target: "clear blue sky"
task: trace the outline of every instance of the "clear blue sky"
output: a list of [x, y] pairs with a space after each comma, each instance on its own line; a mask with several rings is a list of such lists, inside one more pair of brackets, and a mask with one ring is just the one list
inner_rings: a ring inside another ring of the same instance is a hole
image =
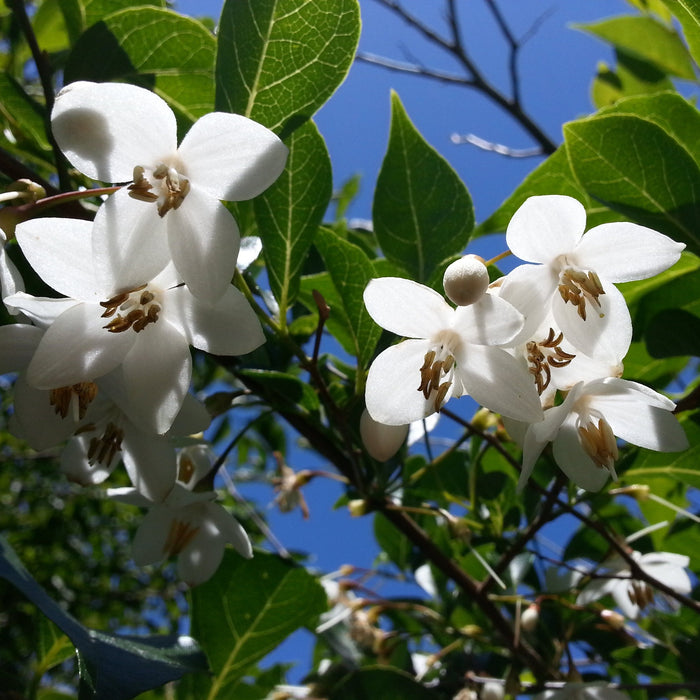
[[[453, 132], [468, 133], [518, 149], [535, 145], [514, 121], [475, 92], [363, 64], [354, 65], [346, 81], [315, 118], [330, 150], [336, 187], [357, 172], [362, 175], [362, 191], [348, 214], [370, 219], [373, 187], [386, 147], [389, 127], [390, 90], [397, 91], [411, 119], [429, 142], [451, 162], [469, 188], [476, 207], [477, 220], [485, 219], [538, 163], [538, 159], [510, 159], [466, 145], [454, 145], [449, 138]], [[561, 142], [561, 124], [593, 111], [588, 92], [598, 61], [614, 62], [611, 49], [582, 32], [567, 28], [568, 23], [592, 21], [629, 10], [624, 0], [500, 0], [499, 4], [517, 38], [527, 33], [539, 16], [547, 15], [521, 51], [521, 90], [525, 109], [555, 142]], [[310, 563], [327, 572], [347, 563], [370, 568], [378, 552], [372, 534], [372, 518], [351, 519], [345, 509], [331, 510], [342, 491], [337, 483], [318, 479], [304, 489], [312, 517], [305, 522], [298, 511], [284, 516], [270, 509], [269, 525], [287, 548], [313, 552], [318, 557]], [[404, 61], [410, 56], [427, 66], [447, 70], [456, 70], [453, 64], [373, 0], [360, 0], [363, 18], [360, 50]], [[462, 9], [463, 39], [470, 53], [493, 83], [507, 91], [507, 49], [482, 1], [459, 2]], [[275, 653], [276, 660], [302, 662], [292, 678], [299, 678], [309, 657], [311, 638], [302, 634], [295, 635]], [[404, 7], [438, 29], [443, 28], [443, 0], [403, 0]], [[181, 12], [218, 17], [221, 0], [181, 0], [176, 4]], [[240, 486], [243, 494], [264, 504], [272, 500], [271, 488]], [[292, 453], [292, 466], [296, 469], [320, 466], [307, 463], [305, 453]], [[482, 252], [484, 243], [480, 241], [474, 252]], [[398, 591], [392, 584], [381, 592]]]

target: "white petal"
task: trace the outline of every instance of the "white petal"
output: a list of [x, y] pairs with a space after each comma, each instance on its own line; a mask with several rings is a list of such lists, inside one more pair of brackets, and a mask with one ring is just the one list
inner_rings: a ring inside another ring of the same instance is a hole
[[84, 220], [61, 218], [40, 218], [27, 221], [17, 225], [16, 238], [27, 260], [41, 278], [51, 287], [61, 294], [84, 301], [96, 301], [97, 286], [92, 258], [92, 223]]
[[577, 426], [578, 415], [573, 413], [568, 416], [561, 426], [553, 443], [553, 453], [555, 460], [563, 472], [578, 486], [588, 491], [599, 491], [607, 481], [610, 475], [606, 469], [597, 466], [585, 451], [582, 445]]
[[454, 372], [459, 375], [465, 389], [476, 401], [490, 410], [518, 420], [534, 423], [542, 420], [543, 416], [539, 398], [531, 376], [520, 362], [500, 348], [476, 345], [462, 345], [456, 355], [457, 368]]
[[83, 486], [102, 483], [108, 478], [118, 462], [117, 458], [111, 461], [109, 465], [105, 465], [97, 460], [91, 465], [88, 458], [89, 442], [89, 435], [79, 435], [70, 440], [61, 453], [61, 469], [68, 479]]
[[205, 523], [187, 547], [178, 556], [177, 568], [179, 577], [191, 587], [198, 585], [208, 580], [216, 571], [222, 560], [225, 546], [225, 541], [222, 535], [216, 529]]
[[101, 317], [102, 308], [95, 304], [79, 303], [65, 311], [46, 331], [29, 366], [27, 376], [28, 382], [38, 388], [49, 389], [61, 387], [84, 381], [90, 381], [107, 373], [119, 364], [128, 353], [135, 341], [135, 334], [131, 331], [120, 333], [111, 333], [103, 328], [106, 320]]
[[612, 590], [612, 594], [615, 601], [624, 616], [630, 619], [637, 619], [641, 613], [639, 606], [631, 601], [628, 592], [628, 582], [622, 582]]
[[585, 605], [591, 602], [598, 600], [606, 595], [611, 594], [616, 587], [620, 585], [620, 580], [611, 578], [601, 578], [592, 580], [581, 592], [576, 599], [576, 605]]
[[43, 330], [27, 324], [11, 324], [0, 327], [0, 375], [10, 372], [23, 371], [28, 365], [43, 335]]
[[374, 420], [389, 425], [404, 425], [423, 418], [434, 412], [434, 402], [425, 399], [422, 392], [418, 390], [421, 380], [420, 371], [426, 352], [431, 349], [431, 342], [424, 340], [406, 340], [381, 352], [371, 365], [368, 376], [365, 396], [367, 409]]
[[130, 405], [128, 414], [133, 423], [143, 430], [161, 434], [166, 432], [170, 427], [181, 406], [188, 389], [191, 376], [191, 358], [187, 342], [180, 332], [171, 325], [162, 320], [140, 332], [131, 352], [125, 357], [122, 367]]
[[669, 268], [678, 261], [685, 244], [679, 243], [656, 231], [633, 223], [622, 222], [603, 224], [593, 228], [584, 235], [575, 252], [575, 260], [580, 267], [594, 271], [600, 276], [612, 282], [624, 282], [649, 278]]
[[23, 292], [17, 292], [4, 300], [6, 304], [10, 303], [13, 307], [20, 311], [25, 315], [36, 325], [41, 328], [46, 328], [50, 325], [64, 312], [70, 308], [81, 302], [74, 299], [58, 298], [50, 298], [34, 297]]
[[181, 408], [174, 420], [169, 432], [170, 436], [187, 436], [204, 431], [209, 425], [211, 421], [211, 417], [205, 406], [191, 394], [186, 394]]
[[160, 562], [166, 555], [165, 546], [173, 519], [174, 512], [169, 508], [156, 503], [146, 514], [137, 531], [132, 544], [132, 553], [135, 563], [139, 566]]
[[409, 429], [408, 425], [399, 426], [387, 425], [375, 421], [365, 408], [360, 419], [360, 433], [362, 441], [368, 453], [375, 459], [379, 461], [387, 461], [397, 452], [406, 439]]
[[572, 197], [558, 195], [544, 195], [529, 197], [514, 214], [507, 228], [506, 237], [507, 244], [513, 254], [523, 260], [531, 262], [549, 263], [559, 256], [572, 251], [584, 233], [586, 220], [586, 211], [582, 204]]
[[64, 87], [57, 96], [51, 117], [53, 133], [61, 149], [74, 166], [89, 177], [107, 182], [126, 182], [132, 179], [134, 165], [155, 166], [163, 159], [175, 153], [177, 146], [176, 122], [173, 112], [161, 98], [146, 89], [123, 83], [93, 83], [80, 81]]
[[676, 567], [682, 569], [686, 568], [690, 565], [690, 560], [688, 556], [669, 552], [652, 552], [642, 555], [638, 560], [639, 565], [647, 571], [651, 575], [659, 578], [654, 572], [654, 568], [658, 566], [667, 566]]
[[153, 505], [152, 502], [147, 499], [134, 488], [133, 487], [107, 488], [107, 496], [111, 499], [130, 505], [141, 507], [147, 507]]
[[468, 306], [459, 306], [454, 313], [453, 328], [459, 332], [468, 342], [483, 345], [501, 345], [511, 341], [522, 328], [524, 320], [523, 315], [509, 303], [501, 298], [487, 293], [482, 296], [478, 301]]
[[163, 501], [174, 486], [177, 475], [176, 456], [175, 451], [170, 442], [165, 438], [144, 433], [134, 426], [129, 425], [126, 429], [122, 446], [122, 458], [132, 483], [145, 497], [152, 501]]
[[265, 339], [260, 323], [254, 311], [242, 293], [230, 284], [224, 295], [216, 303], [209, 305], [197, 299], [184, 286], [170, 290], [167, 295], [167, 302], [164, 309], [165, 318], [178, 328], [185, 336], [190, 344], [197, 348], [219, 355], [240, 355], [250, 352], [264, 343]]
[[170, 253], [168, 245], [166, 220], [160, 217], [154, 204], [136, 200], [130, 197], [127, 190], [123, 188], [108, 198], [98, 211], [94, 224], [93, 245], [94, 263], [103, 291], [107, 297], [119, 292], [132, 289], [153, 279], [170, 262]]
[[215, 503], [211, 503], [206, 506], [207, 512], [207, 516], [213, 523], [227, 542], [233, 545], [240, 554], [246, 558], [251, 558], [253, 554], [251, 543], [247, 533], [237, 520], [221, 506]]
[[398, 335], [413, 338], [430, 338], [442, 330], [450, 327], [454, 316], [454, 311], [447, 303], [442, 296], [435, 291], [414, 281], [401, 278], [386, 277], [371, 280], [364, 291], [363, 298], [368, 312], [377, 324]]
[[240, 236], [235, 219], [223, 204], [203, 191], [193, 186], [181, 206], [165, 215], [170, 253], [179, 274], [194, 295], [209, 303], [214, 303], [222, 296], [230, 285], [234, 274], [240, 241]]
[[563, 333], [567, 342], [590, 357], [615, 364], [621, 362], [628, 351], [632, 336], [632, 325], [630, 315], [624, 297], [614, 285], [608, 283], [604, 285], [606, 294], [599, 296], [600, 308], [586, 304], [586, 321], [579, 316], [576, 307], [569, 303], [565, 303], [559, 294], [555, 296], [552, 309], [555, 322]]
[[244, 236], [240, 241], [240, 248], [237, 260], [237, 266], [240, 271], [244, 271], [257, 260], [262, 250], [262, 240], [257, 236]]
[[279, 176], [285, 167], [288, 149], [275, 134], [260, 124], [241, 115], [215, 112], [204, 116], [195, 123], [182, 141], [179, 150], [179, 155], [192, 182], [204, 189], [214, 197], [228, 201], [240, 201], [253, 198], [269, 187]]
[[663, 564], [655, 564], [650, 567], [644, 561], [643, 569], [655, 579], [668, 586], [677, 592], [686, 595], [690, 594], [692, 587], [690, 579], [688, 575], [683, 568], [688, 566], [688, 562], [682, 567], [671, 563]]
[[[6, 239], [4, 232], [0, 228], [0, 296], [2, 299], [25, 289], [21, 275], [12, 261], [5, 251], [4, 246]], [[19, 312], [13, 307], [7, 307], [10, 314], [15, 315]]]
[[586, 384], [584, 392], [596, 397], [596, 405], [602, 397], [608, 400], [617, 400], [625, 402], [628, 408], [634, 408], [635, 404], [642, 401], [652, 406], [670, 411], [675, 410], [675, 403], [665, 396], [642, 384], [616, 377], [600, 378]]

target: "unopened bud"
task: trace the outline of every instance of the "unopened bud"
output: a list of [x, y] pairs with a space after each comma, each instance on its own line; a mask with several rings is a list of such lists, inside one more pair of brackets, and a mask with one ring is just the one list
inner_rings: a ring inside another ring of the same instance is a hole
[[608, 609], [600, 611], [600, 616], [603, 621], [613, 629], [618, 630], [623, 629], [625, 624], [625, 617], [619, 613]]
[[364, 445], [368, 453], [375, 459], [379, 461], [387, 461], [398, 451], [408, 435], [409, 425], [396, 426], [383, 424], [374, 420], [365, 409], [360, 420], [360, 434]]
[[612, 489], [608, 492], [612, 495], [627, 495], [632, 497], [639, 501], [644, 501], [648, 500], [650, 492], [650, 487], [647, 485], [639, 484], [629, 485], [629, 486]]
[[526, 631], [529, 632], [535, 629], [539, 620], [539, 606], [535, 603], [533, 603], [524, 610], [521, 615], [520, 624], [521, 628]]
[[371, 511], [370, 507], [368, 503], [363, 499], [353, 499], [348, 504], [348, 508], [351, 516], [356, 517], [360, 517], [365, 515]]
[[445, 293], [449, 299], [459, 306], [466, 306], [474, 303], [480, 299], [487, 290], [489, 283], [489, 275], [482, 257], [475, 255], [466, 255], [449, 265], [445, 271], [443, 279], [443, 285]]
[[477, 431], [484, 432], [488, 429], [498, 427], [499, 421], [498, 416], [488, 409], [484, 407], [480, 407], [473, 416], [471, 420], [472, 425]]
[[474, 624], [464, 625], [459, 631], [466, 637], [471, 638], [479, 636], [483, 633], [483, 629], [479, 626]]
[[497, 681], [487, 681], [482, 685], [480, 692], [480, 700], [503, 700], [505, 693], [504, 685]]

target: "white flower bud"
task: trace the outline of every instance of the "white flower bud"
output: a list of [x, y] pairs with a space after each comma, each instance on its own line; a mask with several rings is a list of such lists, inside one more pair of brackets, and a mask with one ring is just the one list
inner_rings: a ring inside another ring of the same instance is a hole
[[539, 620], [539, 606], [533, 603], [522, 612], [520, 621], [520, 625], [523, 630], [529, 632], [535, 629]]
[[482, 685], [480, 692], [480, 700], [503, 700], [505, 693], [504, 685], [500, 682], [496, 681], [488, 681]]
[[459, 306], [466, 306], [474, 303], [480, 299], [487, 290], [489, 283], [489, 275], [483, 259], [479, 256], [471, 254], [465, 256], [449, 265], [445, 271], [443, 279], [443, 285], [445, 293], [452, 302]]
[[360, 420], [360, 432], [362, 440], [368, 453], [378, 461], [387, 461], [397, 452], [405, 440], [408, 433], [409, 425], [394, 426], [382, 424], [374, 420], [365, 409]]

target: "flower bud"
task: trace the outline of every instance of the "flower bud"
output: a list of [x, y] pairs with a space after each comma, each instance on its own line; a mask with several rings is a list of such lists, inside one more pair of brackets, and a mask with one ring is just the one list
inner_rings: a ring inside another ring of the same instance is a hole
[[526, 631], [529, 632], [535, 629], [539, 620], [539, 606], [534, 603], [524, 610], [521, 615], [520, 624], [521, 628]]
[[480, 700], [503, 700], [505, 693], [504, 686], [502, 683], [495, 681], [486, 681], [483, 685], [480, 691]]
[[371, 509], [368, 503], [363, 499], [354, 499], [348, 502], [348, 507], [351, 517], [360, 517], [369, 513]]
[[616, 611], [605, 609], [600, 612], [600, 618], [608, 624], [612, 629], [619, 630], [624, 628], [625, 624], [625, 617]]
[[443, 279], [443, 285], [445, 293], [452, 302], [459, 306], [466, 306], [474, 303], [480, 299], [487, 290], [489, 283], [489, 275], [482, 257], [475, 255], [467, 255], [449, 265], [445, 271]]
[[375, 459], [383, 462], [391, 458], [399, 449], [405, 440], [408, 433], [409, 425], [394, 426], [382, 424], [374, 420], [365, 409], [360, 420], [360, 434], [364, 445], [368, 453]]

